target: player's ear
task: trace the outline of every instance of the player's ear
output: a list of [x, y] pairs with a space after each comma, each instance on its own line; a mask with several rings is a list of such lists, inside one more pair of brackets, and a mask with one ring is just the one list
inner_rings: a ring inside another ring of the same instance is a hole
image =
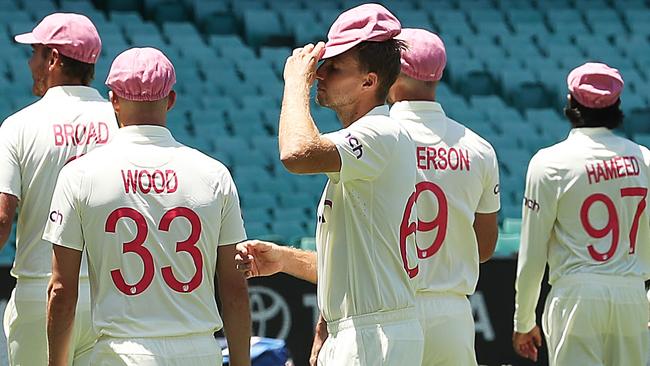
[[120, 108], [119, 102], [119, 98], [113, 92], [109, 90], [108, 95], [110, 101], [116, 114], [119, 114]]
[[167, 111], [171, 110], [175, 104], [176, 100], [176, 94], [174, 90], [171, 90], [167, 98]]
[[362, 88], [367, 89], [369, 89], [376, 88], [378, 84], [378, 76], [376, 73], [372, 72], [367, 74], [363, 82], [362, 87]]
[[48, 53], [48, 68], [51, 72], [55, 66], [60, 62], [61, 62], [61, 59], [59, 51], [57, 49], [51, 48]]

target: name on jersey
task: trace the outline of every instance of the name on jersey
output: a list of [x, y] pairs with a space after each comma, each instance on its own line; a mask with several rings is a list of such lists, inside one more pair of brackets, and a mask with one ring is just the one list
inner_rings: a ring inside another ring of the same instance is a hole
[[54, 140], [55, 146], [73, 146], [86, 145], [90, 143], [103, 144], [107, 142], [109, 137], [109, 129], [107, 124], [103, 122], [91, 122], [87, 124], [72, 124], [68, 123], [62, 124], [53, 124]]
[[162, 170], [155, 170], [137, 169], [133, 170], [130, 169], [126, 170], [121, 170], [121, 173], [124, 185], [125, 193], [135, 193], [139, 192], [144, 194], [153, 193], [174, 193], [178, 187], [178, 180], [176, 172], [170, 169]]
[[585, 168], [588, 176], [589, 184], [598, 183], [601, 181], [609, 181], [607, 180], [622, 178], [628, 176], [639, 176], [639, 163], [635, 156], [617, 156], [607, 160], [598, 161], [586, 164]]
[[418, 169], [423, 170], [451, 170], [470, 171], [470, 162], [468, 150], [464, 149], [424, 146], [416, 146], [416, 156]]

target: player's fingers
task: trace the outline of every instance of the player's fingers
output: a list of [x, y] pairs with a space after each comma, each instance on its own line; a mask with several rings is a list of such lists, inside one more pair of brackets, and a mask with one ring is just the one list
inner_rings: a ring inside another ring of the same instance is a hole
[[539, 334], [534, 334], [533, 337], [534, 342], [537, 347], [541, 347], [542, 343], [541, 335]]
[[310, 54], [314, 48], [314, 46], [311, 42], [303, 47], [302, 52], [304, 54]]
[[248, 254], [247, 242], [243, 242], [236, 245], [236, 251], [243, 257], [247, 256]]
[[248, 279], [252, 277], [252, 275], [251, 271], [245, 271], [244, 274], [245, 278]]
[[292, 53], [292, 56], [296, 56], [297, 55], [301, 52], [302, 48], [295, 48]]
[[325, 48], [325, 43], [321, 41], [322, 42], [318, 42], [311, 52], [313, 57], [318, 62], [322, 56], [324, 52]]

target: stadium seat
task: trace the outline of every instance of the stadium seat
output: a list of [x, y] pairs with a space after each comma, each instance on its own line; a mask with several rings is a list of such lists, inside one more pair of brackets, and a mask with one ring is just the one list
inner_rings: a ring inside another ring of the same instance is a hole
[[316, 242], [315, 237], [302, 237], [300, 241], [300, 247], [302, 250], [311, 251], [316, 251]]
[[303, 237], [307, 235], [306, 230], [302, 221], [277, 221], [277, 219], [271, 223], [271, 229], [272, 233], [278, 235], [282, 238], [284, 243], [289, 243], [293, 242], [297, 239]]
[[269, 227], [266, 223], [254, 222], [249, 222], [245, 221], [245, 228], [247, 235], [247, 239], [262, 239], [268, 236], [271, 231]]
[[285, 35], [284, 30], [277, 13], [272, 10], [256, 10], [260, 8], [249, 8], [243, 12], [243, 22], [245, 38], [248, 43], [253, 46], [258, 46], [275, 42], [282, 42], [281, 38]]
[[521, 232], [521, 218], [517, 218], [507, 217], [503, 219], [502, 228], [502, 232], [508, 234], [517, 234]]
[[501, 233], [498, 237], [495, 252], [495, 257], [510, 257], [515, 256], [519, 249], [519, 240], [520, 242], [519, 234], [511, 234]]

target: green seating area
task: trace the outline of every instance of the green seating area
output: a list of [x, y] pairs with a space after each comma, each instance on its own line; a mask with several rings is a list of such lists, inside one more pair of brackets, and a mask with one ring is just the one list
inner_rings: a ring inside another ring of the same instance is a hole
[[[274, 238], [294, 246], [311, 247], [314, 232], [316, 205], [325, 182], [325, 176], [297, 176], [287, 173], [278, 161], [277, 126], [283, 87], [282, 72], [285, 58], [295, 46], [326, 38], [328, 27], [340, 12], [363, 2], [354, 0], [17, 0], [0, 0], [0, 51], [0, 119], [36, 100], [31, 95], [31, 76], [27, 64], [30, 48], [12, 43], [12, 35], [28, 31], [47, 14], [57, 11], [83, 12], [95, 22], [104, 44], [93, 85], [105, 94], [107, 90], [103, 84], [113, 57], [130, 46], [155, 46], [167, 54], [176, 66], [178, 101], [169, 118], [169, 127], [178, 140], [223, 161], [231, 170], [241, 193], [243, 214], [251, 238]], [[448, 114], [492, 142], [500, 159], [502, 203], [500, 219], [504, 232], [499, 240], [498, 253], [515, 253], [518, 247], [518, 234], [505, 226], [519, 217], [526, 167], [531, 156], [539, 149], [564, 139], [570, 127], [561, 114], [566, 98], [566, 76], [570, 69], [588, 60], [605, 62], [620, 69], [627, 85], [622, 97], [626, 118], [625, 127], [618, 132], [650, 145], [650, 37], [650, 4], [643, 0], [440, 0], [379, 0], [398, 16], [405, 27], [424, 27], [439, 33], [447, 45], [448, 65], [437, 96]], [[333, 112], [313, 105], [315, 119], [322, 132], [337, 130], [340, 126]]]

